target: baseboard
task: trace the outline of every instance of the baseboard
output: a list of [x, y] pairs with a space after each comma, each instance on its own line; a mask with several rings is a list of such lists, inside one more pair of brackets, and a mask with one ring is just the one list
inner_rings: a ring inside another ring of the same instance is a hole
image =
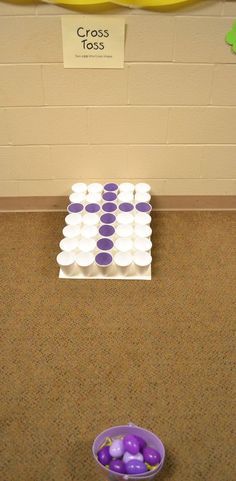
[[[152, 201], [153, 209], [158, 211], [199, 210], [236, 210], [236, 196], [169, 196], [165, 196], [153, 196]], [[0, 197], [0, 212], [43, 211], [65, 211], [69, 202], [68, 197], [62, 196], [40, 196], [42, 197], [33, 196], [31, 197]]]

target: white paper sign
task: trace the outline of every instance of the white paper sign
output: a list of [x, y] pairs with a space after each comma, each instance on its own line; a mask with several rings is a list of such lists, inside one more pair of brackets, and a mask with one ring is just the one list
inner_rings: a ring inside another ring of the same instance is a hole
[[124, 17], [92, 16], [62, 16], [62, 30], [63, 46], [64, 68], [124, 68], [124, 49], [125, 27], [125, 21]]

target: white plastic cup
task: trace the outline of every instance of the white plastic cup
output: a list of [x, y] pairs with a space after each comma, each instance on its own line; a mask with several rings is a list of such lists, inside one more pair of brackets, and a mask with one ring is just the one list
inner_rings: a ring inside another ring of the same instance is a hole
[[69, 214], [65, 217], [65, 221], [67, 225], [80, 225], [82, 221], [82, 215], [79, 213], [71, 213], [73, 214]]
[[143, 237], [144, 238], [138, 237], [137, 236], [134, 240], [134, 248], [138, 251], [146, 252], [151, 250], [152, 246], [152, 243], [150, 239]]
[[80, 193], [72, 192], [74, 193], [70, 194], [69, 199], [71, 203], [80, 203], [84, 201], [86, 196], [87, 195], [83, 192], [78, 192]]
[[116, 267], [117, 273], [123, 276], [127, 276], [130, 275], [130, 271], [132, 267], [133, 261], [133, 260], [132, 256], [130, 252], [117, 252], [114, 257], [114, 263]]
[[147, 238], [151, 236], [152, 232], [152, 230], [150, 226], [148, 225], [143, 225], [137, 224], [136, 226], [135, 224], [134, 232], [135, 236], [143, 238]]
[[150, 214], [144, 213], [137, 213], [134, 217], [134, 221], [136, 225], [150, 225], [151, 221], [151, 217]]
[[88, 185], [88, 192], [91, 193], [102, 193], [103, 191], [103, 185], [99, 183], [92, 183]]
[[61, 250], [67, 252], [74, 252], [77, 250], [78, 246], [78, 240], [74, 238], [65, 238], [61, 240], [59, 244]]
[[152, 261], [152, 257], [148, 252], [144, 252], [138, 251], [134, 253], [133, 257], [133, 261], [135, 265], [136, 269], [136, 271], [139, 275], [143, 275], [147, 274], [148, 271]]
[[84, 275], [85, 277], [87, 276], [91, 276], [93, 273], [95, 257], [93, 253], [91, 252], [80, 252], [76, 257], [76, 263], [78, 267], [78, 271]]
[[128, 202], [132, 202], [134, 201], [134, 197], [132, 192], [120, 192], [118, 195], [117, 200], [118, 198], [118, 203]]
[[131, 238], [133, 234], [133, 229], [132, 225], [127, 225], [119, 224], [116, 229], [116, 233], [118, 237], [126, 238], [129, 237]]
[[80, 234], [80, 226], [78, 225], [68, 225], [63, 228], [63, 233], [64, 237], [71, 239], [74, 239], [72, 238], [78, 239]]
[[71, 276], [75, 275], [77, 271], [77, 267], [75, 261], [75, 254], [70, 252], [68, 252], [62, 251], [64, 252], [60, 252], [57, 256], [57, 262], [60, 267], [60, 268], [65, 275], [67, 276]]
[[91, 252], [95, 250], [96, 245], [96, 241], [92, 238], [88, 239], [87, 238], [83, 238], [78, 241], [78, 250], [85, 253]]
[[82, 237], [87, 239], [94, 238], [94, 239], [97, 238], [98, 234], [98, 228], [94, 225], [84, 225], [81, 230], [80, 233]]
[[135, 192], [138, 193], [145, 193], [150, 192], [151, 188], [151, 186], [149, 184], [145, 183], [137, 183], [135, 186]]
[[135, 188], [135, 185], [132, 183], [128, 182], [124, 182], [119, 185], [119, 190], [121, 194], [121, 192], [128, 193], [133, 193]]
[[87, 203], [101, 203], [102, 199], [102, 196], [100, 192], [91, 192], [87, 194], [85, 199]]
[[86, 193], [87, 191], [87, 184], [83, 183], [76, 183], [72, 185], [72, 191], [75, 193]]
[[151, 199], [151, 197], [150, 193], [146, 192], [137, 192], [135, 195], [135, 203], [141, 202], [145, 202], [149, 203]]
[[134, 216], [130, 213], [121, 213], [117, 215], [117, 222], [118, 224], [127, 225], [133, 224], [134, 218]]
[[97, 214], [93, 213], [88, 213], [84, 215], [82, 220], [84, 225], [89, 226], [95, 226], [99, 224], [100, 220], [99, 216]]
[[115, 249], [118, 251], [123, 253], [131, 251], [133, 247], [133, 243], [132, 239], [128, 238], [124, 238], [118, 237], [115, 242], [114, 245]]

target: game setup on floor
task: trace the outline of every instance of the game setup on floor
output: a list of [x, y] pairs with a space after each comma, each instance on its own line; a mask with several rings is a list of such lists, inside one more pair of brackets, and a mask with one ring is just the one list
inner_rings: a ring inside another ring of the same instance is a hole
[[151, 186], [146, 183], [133, 184], [129, 182], [118, 184], [111, 182], [104, 184], [96, 183], [86, 184], [81, 182], [72, 185], [72, 191], [69, 197], [68, 213], [65, 218], [65, 225], [63, 229], [63, 238], [59, 243], [61, 251], [57, 256], [57, 262], [60, 268], [59, 278], [82, 279], [130, 279], [151, 280], [151, 265], [152, 261], [151, 250], [152, 246], [151, 237], [152, 232], [151, 225]]

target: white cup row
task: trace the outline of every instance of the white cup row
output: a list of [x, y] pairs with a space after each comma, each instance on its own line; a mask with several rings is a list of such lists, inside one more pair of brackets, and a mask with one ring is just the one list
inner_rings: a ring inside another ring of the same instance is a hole
[[107, 276], [114, 276], [118, 275], [127, 276], [138, 275], [142, 276], [147, 274], [151, 264], [152, 260], [150, 253], [144, 252], [137, 252], [133, 254], [129, 252], [123, 253], [119, 252], [114, 255], [112, 264], [105, 266], [97, 265], [94, 253], [88, 252], [90, 253], [81, 252], [77, 254], [65, 252], [60, 252], [57, 257], [57, 262], [63, 273], [67, 276], [72, 277], [81, 274], [85, 276], [92, 276], [96, 277], [96, 275]]
[[[123, 253], [133, 251], [139, 251], [146, 252], [150, 251], [152, 247], [152, 241], [148, 238], [143, 238], [137, 237], [133, 239], [127, 238], [117, 237], [113, 244], [112, 240], [110, 243], [111, 249], [108, 248], [108, 252], [115, 250]], [[65, 238], [61, 240], [59, 245], [61, 250], [67, 252], [72, 252], [76, 253], [83, 252], [85, 253], [97, 251], [106, 250], [98, 247], [97, 242], [94, 238], [80, 238], [79, 240], [75, 238], [71, 239], [69, 238]], [[109, 240], [106, 238], [102, 238], [103, 241]]]
[[[134, 228], [132, 225], [124, 225], [120, 224], [114, 228], [114, 233], [110, 236], [104, 236], [112, 239], [117, 237], [128, 238], [138, 237], [145, 238], [149, 238], [152, 233], [152, 228], [148, 225], [141, 225], [137, 224]], [[99, 233], [99, 229], [97, 226], [83, 225], [68, 225], [63, 228], [63, 234], [65, 238], [74, 239], [79, 239], [80, 237], [88, 239], [93, 238], [97, 239], [99, 237], [103, 237], [103, 235]]]
[[[144, 213], [139, 212], [134, 215], [130, 213], [120, 213], [116, 216], [114, 221], [113, 226], [118, 224], [125, 225], [132, 225], [133, 223], [139, 225], [150, 225], [151, 221], [151, 218], [150, 214]], [[77, 213], [68, 214], [65, 218], [66, 225], [79, 225], [82, 223], [88, 226], [97, 226], [101, 223], [102, 225], [103, 223], [98, 215], [94, 213], [89, 213], [83, 214]]]
[[[102, 194], [98, 192], [91, 192], [87, 194], [88, 193], [82, 192], [72, 192], [69, 197], [70, 202], [73, 203], [79, 203], [83, 202], [92, 203], [98, 203], [105, 202], [107, 201], [102, 198]], [[121, 192], [117, 195], [117, 199], [111, 202], [116, 202], [116, 201], [120, 203], [125, 202], [150, 202], [151, 198], [151, 195], [147, 192], [137, 192], [134, 196], [133, 192]]]
[[[149, 193], [151, 189], [150, 185], [146, 183], [140, 183], [134, 184], [129, 182], [125, 182], [118, 185], [117, 186], [118, 188], [114, 191], [117, 192], [133, 193], [133, 192], [142, 194], [145, 193]], [[92, 183], [87, 185], [86, 183], [76, 183], [72, 185], [72, 192], [77, 193], [95, 193], [95, 194], [99, 193], [101, 194], [104, 190], [104, 185], [103, 185], [99, 183]]]

